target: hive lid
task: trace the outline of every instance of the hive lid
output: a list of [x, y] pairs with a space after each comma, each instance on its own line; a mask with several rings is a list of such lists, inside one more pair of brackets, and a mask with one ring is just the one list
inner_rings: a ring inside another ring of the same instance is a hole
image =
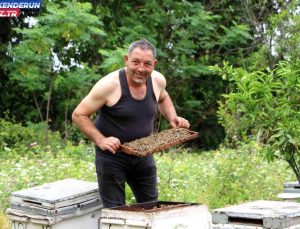
[[300, 189], [300, 185], [298, 181], [293, 181], [295, 182], [285, 182], [283, 186], [285, 187], [283, 188], [291, 188]]
[[296, 193], [290, 192], [282, 192], [284, 193], [279, 193], [277, 196], [277, 198], [287, 200], [296, 200], [300, 198], [300, 193], [298, 192], [299, 193], [294, 192]]
[[[32, 210], [28, 211], [17, 209], [10, 208], [6, 209], [6, 216], [12, 221], [22, 222], [26, 222], [30, 221], [31, 223], [45, 225], [53, 225], [65, 220], [75, 217], [79, 217], [80, 215], [84, 215], [88, 213], [97, 214], [99, 214], [102, 208], [102, 205], [94, 205], [96, 206], [91, 206], [88, 208], [80, 208], [80, 207], [74, 211], [61, 211], [57, 213], [53, 214], [54, 210], [51, 214], [49, 211], [46, 215], [45, 212], [33, 211]], [[45, 227], [40, 227], [43, 228]]]
[[[195, 138], [198, 137], [198, 132], [192, 131], [185, 129], [184, 129], [187, 133], [188, 134], [183, 137], [178, 139], [174, 138], [173, 140], [171, 135], [169, 140], [168, 138], [168, 142], [156, 146], [150, 147], [146, 147], [150, 149], [142, 151], [134, 149], [129, 147], [125, 144], [121, 145], [121, 146], [120, 150], [125, 153], [134, 155], [139, 156], [144, 156], [167, 149], [176, 145], [178, 145]], [[157, 133], [141, 139], [136, 139], [138, 140], [145, 140], [153, 138], [153, 135], [156, 139], [160, 139], [164, 131]], [[140, 145], [142, 149], [143, 147], [144, 142], [142, 141], [141, 141]], [[174, 130], [179, 130], [184, 128], [174, 128]]]
[[265, 228], [275, 228], [281, 229], [298, 224], [300, 224], [300, 204], [298, 203], [287, 202], [273, 201], [269, 201], [259, 200], [261, 201], [256, 201], [228, 207], [217, 209], [212, 212], [212, 220], [214, 224], [238, 224], [257, 225], [262, 226]]
[[99, 198], [98, 186], [97, 182], [91, 182], [74, 179], [67, 179], [45, 184], [31, 188], [18, 191], [12, 193], [11, 198], [11, 207], [14, 208], [27, 209], [31, 208], [32, 209], [39, 208], [44, 209], [53, 210], [57, 211], [57, 209], [62, 208], [73, 206], [73, 208], [77, 207], [80, 203], [84, 203], [99, 202]]

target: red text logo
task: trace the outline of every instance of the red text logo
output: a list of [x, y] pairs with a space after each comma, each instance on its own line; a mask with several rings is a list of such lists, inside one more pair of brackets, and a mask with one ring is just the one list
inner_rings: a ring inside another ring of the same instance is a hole
[[20, 14], [20, 8], [0, 8], [0, 17], [18, 17]]

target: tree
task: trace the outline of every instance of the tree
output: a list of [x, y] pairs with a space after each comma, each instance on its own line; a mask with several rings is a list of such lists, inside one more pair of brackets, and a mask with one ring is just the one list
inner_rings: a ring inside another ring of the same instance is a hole
[[[24, 100], [28, 101], [28, 98], [18, 86], [14, 82], [9, 80], [8, 72], [5, 65], [12, 60], [7, 54], [9, 47], [13, 43], [20, 39], [21, 35], [14, 32], [12, 28], [17, 27], [23, 28], [24, 27], [28, 27], [28, 24], [22, 15], [19, 17], [13, 17], [9, 18], [5, 17], [0, 17], [1, 30], [0, 33], [0, 86], [1, 95], [0, 100], [0, 117], [8, 117], [12, 120], [19, 120], [23, 118], [21, 114], [29, 113], [30, 109], [25, 108]], [[14, 110], [17, 106], [19, 108], [19, 112], [14, 112]], [[25, 98], [23, 100], [19, 98]]]
[[[77, 89], [83, 88], [90, 80], [95, 79], [95, 72], [82, 62], [81, 57], [85, 47], [89, 45], [94, 39], [99, 39], [106, 34], [101, 29], [101, 24], [97, 17], [89, 13], [91, 6], [89, 3], [80, 3], [75, 1], [73, 2], [63, 2], [61, 6], [53, 2], [48, 2], [47, 7], [47, 12], [37, 18], [37, 24], [32, 28], [14, 29], [23, 35], [23, 39], [16, 45], [9, 50], [11, 56], [13, 61], [7, 64], [11, 79], [17, 82], [25, 91], [31, 95], [35, 103], [36, 109], [39, 114], [41, 120], [46, 122], [46, 133], [45, 141], [48, 145], [48, 125], [50, 122], [51, 101], [54, 93], [59, 88], [63, 87], [67, 94], [67, 98], [61, 98], [60, 104], [68, 101], [71, 95], [78, 95]], [[68, 110], [68, 103], [66, 103], [66, 109]]]
[[222, 69], [219, 69], [222, 74], [224, 79], [231, 81], [235, 86], [235, 90], [224, 96], [224, 100], [221, 104], [219, 112], [220, 120], [226, 131], [228, 142], [234, 142], [238, 140], [245, 142], [248, 139], [254, 139], [263, 146], [263, 152], [268, 160], [281, 159], [287, 161], [296, 176], [299, 183], [300, 183], [300, 101], [300, 60], [293, 62], [280, 62], [273, 70], [267, 69], [264, 71], [255, 71], [250, 73], [240, 68], [235, 69], [231, 66], [226, 64]]
[[[293, 61], [299, 57], [300, 53], [299, 45], [300, 41], [298, 34], [300, 30], [300, 19], [299, 8], [300, 0], [279, 1], [260, 1], [252, 0], [250, 1], [243, 1], [244, 9], [251, 20], [249, 22], [255, 30], [255, 42], [259, 42], [260, 44], [250, 57], [245, 59], [245, 66], [251, 70], [263, 69], [267, 67], [274, 68], [278, 62], [284, 60], [289, 61]], [[256, 12], [252, 10], [256, 8]]]

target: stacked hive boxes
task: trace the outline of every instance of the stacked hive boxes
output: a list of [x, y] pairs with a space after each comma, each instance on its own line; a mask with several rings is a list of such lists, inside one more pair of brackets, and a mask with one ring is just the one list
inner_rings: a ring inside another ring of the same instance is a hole
[[256, 201], [228, 207], [217, 209], [212, 212], [213, 229], [260, 229], [264, 228], [281, 229], [296, 229], [300, 228], [300, 204], [298, 203], [285, 202], [275, 201], [269, 201], [259, 200], [261, 201]]
[[72, 229], [93, 228], [97, 228], [102, 205], [100, 200], [97, 183], [73, 179], [67, 179], [27, 189], [22, 190], [12, 193], [11, 200], [11, 207], [6, 211], [7, 215], [11, 221], [13, 229]]

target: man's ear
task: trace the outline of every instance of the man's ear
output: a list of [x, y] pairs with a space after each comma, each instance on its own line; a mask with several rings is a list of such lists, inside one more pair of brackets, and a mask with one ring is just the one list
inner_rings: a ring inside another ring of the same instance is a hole
[[124, 61], [127, 62], [129, 58], [127, 54], [125, 55], [124, 56]]
[[128, 63], [129, 57], [127, 53], [125, 56], [124, 54], [124, 58], [125, 66], [128, 67], [127, 65]]
[[158, 62], [155, 58], [154, 62], [154, 66], [156, 66]]

